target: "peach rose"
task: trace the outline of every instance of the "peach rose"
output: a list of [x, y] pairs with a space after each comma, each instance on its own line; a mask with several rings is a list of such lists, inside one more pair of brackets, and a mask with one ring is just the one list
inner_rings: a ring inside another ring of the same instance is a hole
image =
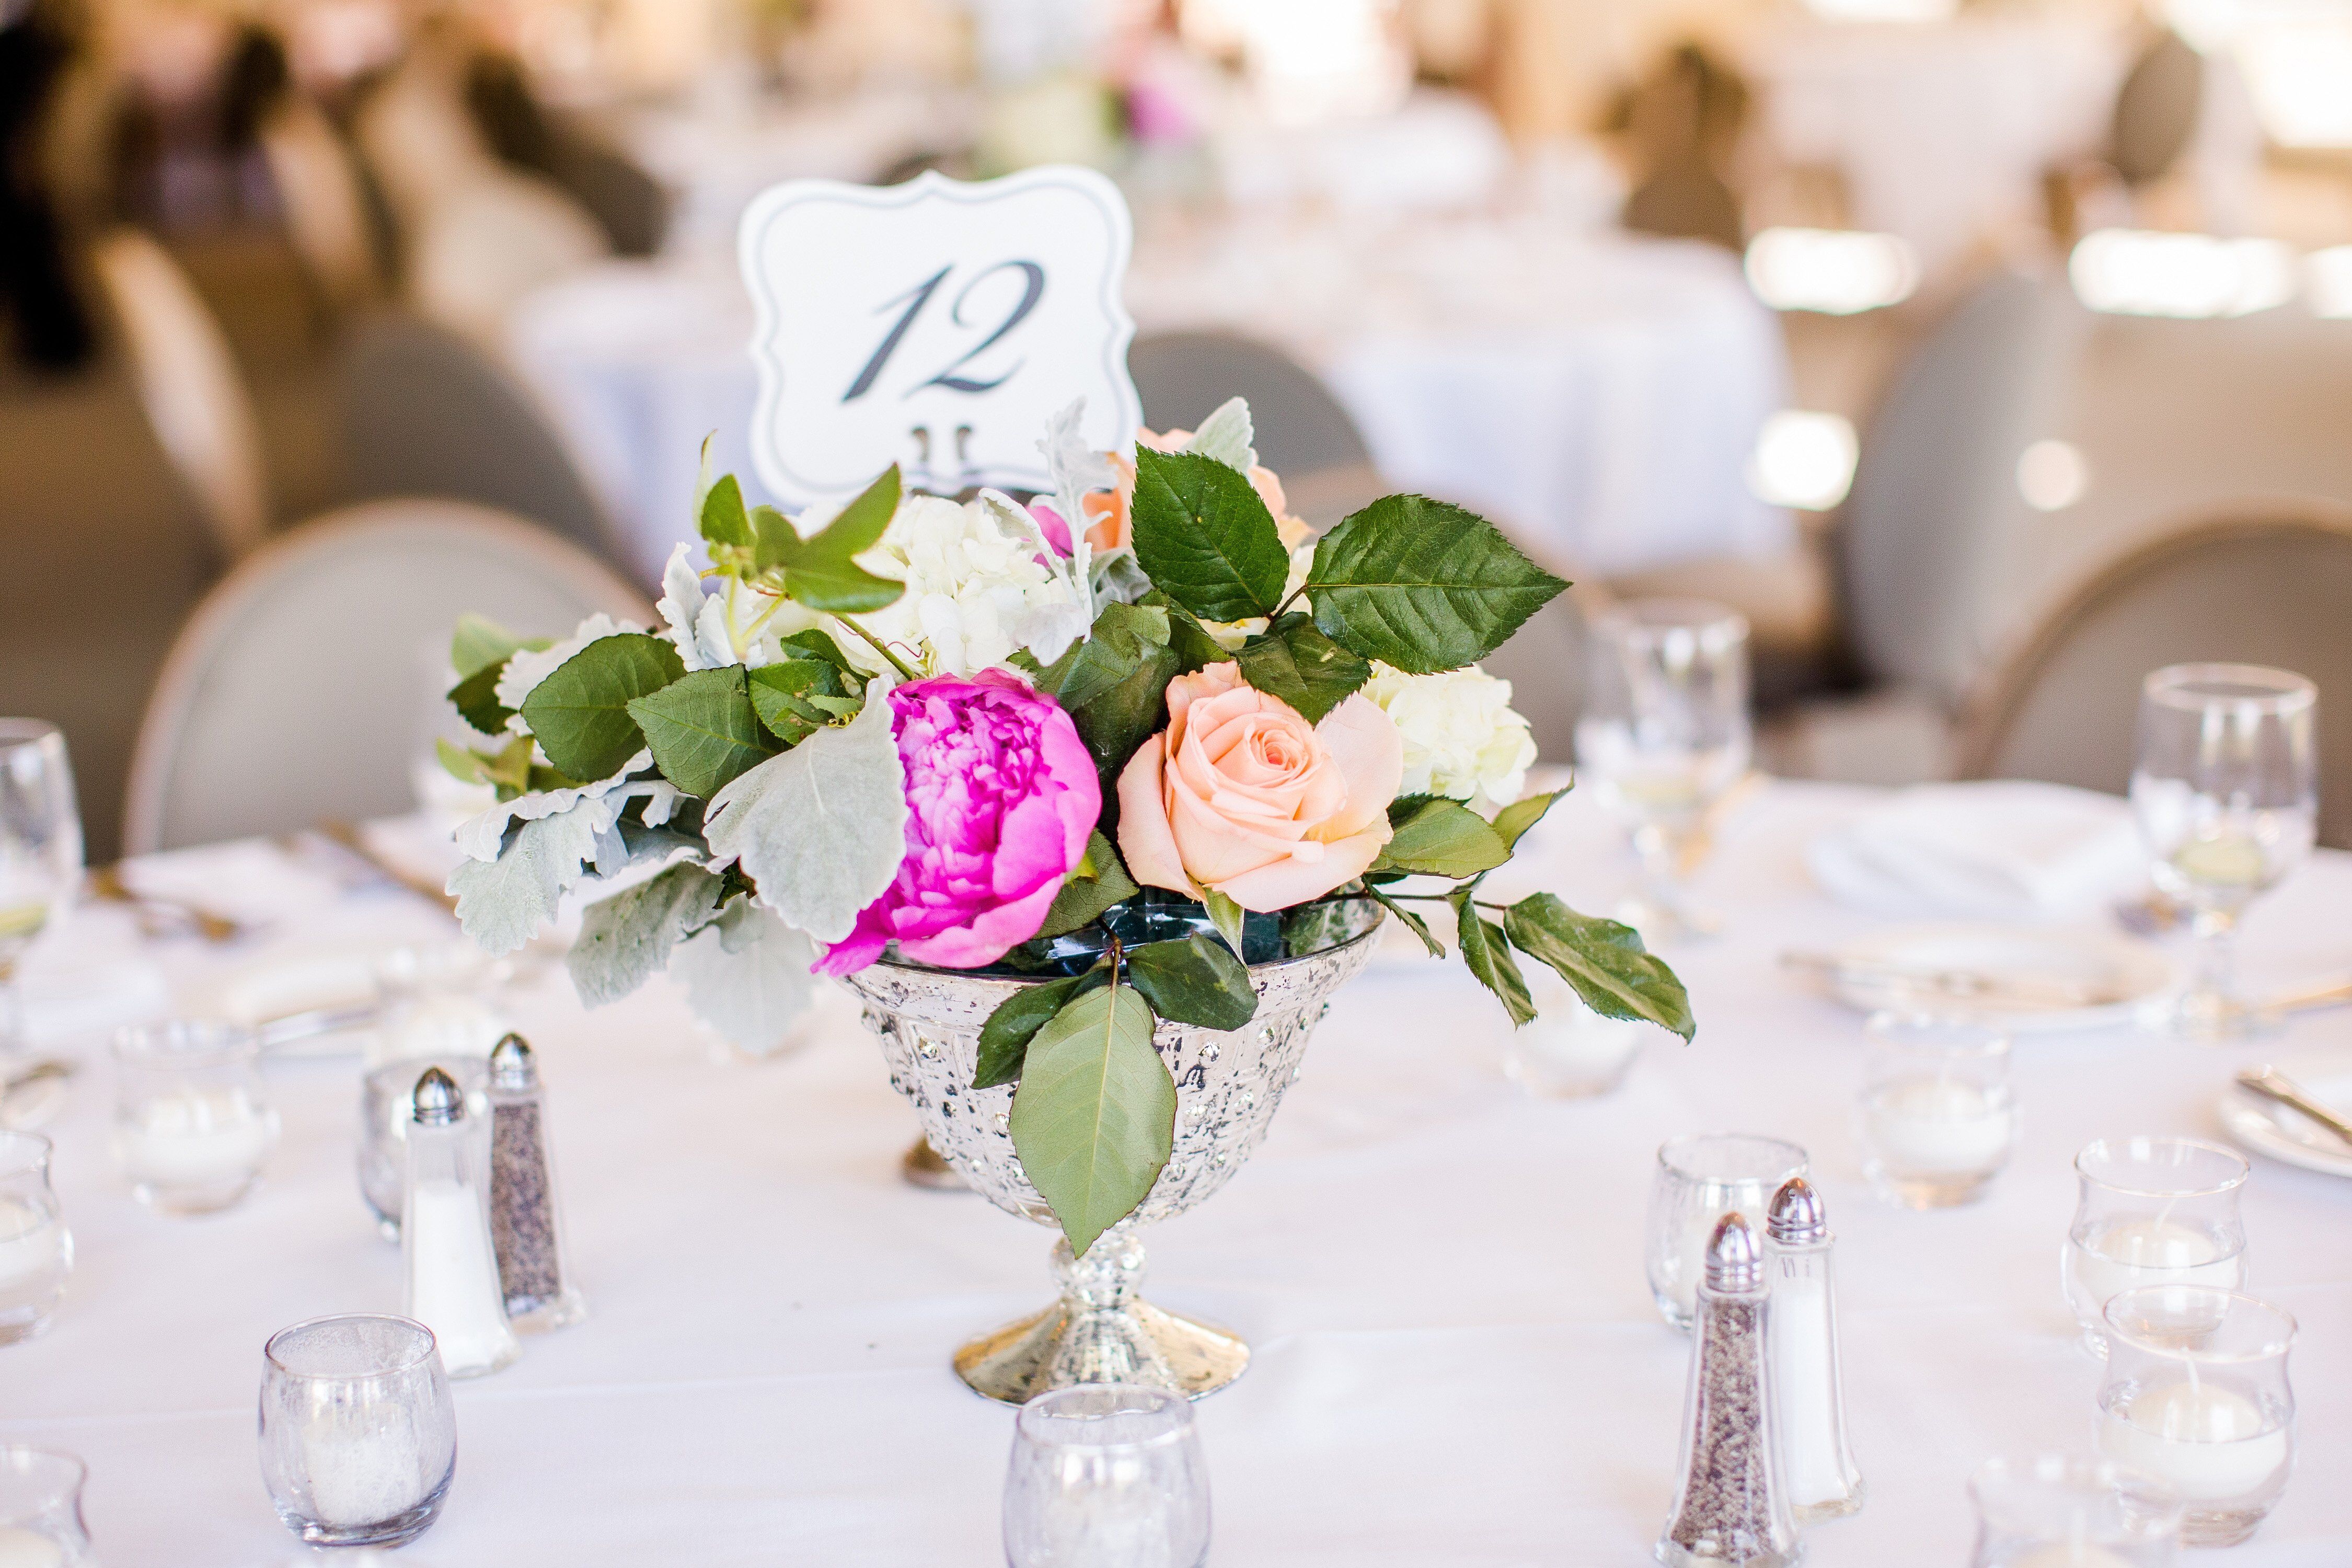
[[1172, 679], [1166, 691], [1170, 725], [1136, 752], [1118, 779], [1120, 848], [1136, 880], [1197, 897], [1204, 888], [1221, 892], [1245, 910], [1271, 913], [1319, 896], [1364, 873], [1391, 836], [1386, 810], [1401, 784], [1403, 763], [1401, 735], [1383, 711], [1361, 696], [1351, 696], [1314, 726], [1286, 702], [1245, 685], [1238, 665], [1228, 661]]
[[[1087, 519], [1087, 538], [1097, 550], [1117, 549], [1131, 543], [1130, 507], [1137, 476], [1135, 464], [1128, 457], [1114, 453], [1108, 458], [1119, 479], [1115, 492], [1095, 492], [1083, 499]], [[1307, 536], [1305, 523], [1287, 515], [1286, 492], [1278, 477], [1264, 465], [1255, 465], [1247, 474], [1253, 485], [1283, 530], [1286, 545]], [[1162, 452], [1180, 451], [1194, 432], [1179, 429], [1161, 435], [1146, 429], [1138, 431], [1138, 444]]]

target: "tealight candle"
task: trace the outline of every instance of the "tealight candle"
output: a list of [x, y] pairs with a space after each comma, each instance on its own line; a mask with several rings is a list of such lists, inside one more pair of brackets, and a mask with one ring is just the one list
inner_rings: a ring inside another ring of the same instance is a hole
[[2004, 1096], [1969, 1083], [1935, 1079], [1916, 1079], [1880, 1086], [1871, 1098], [1867, 1125], [1870, 1139], [1882, 1161], [1895, 1173], [1922, 1176], [1974, 1175], [1996, 1170], [2007, 1158], [2013, 1131], [2013, 1116]]
[[403, 1409], [362, 1411], [340, 1421], [322, 1418], [300, 1430], [299, 1446], [314, 1520], [332, 1529], [366, 1528], [405, 1514], [423, 1504], [441, 1478], [425, 1476], [426, 1461], [414, 1425]]
[[2103, 1547], [2078, 1542], [2038, 1547], [2007, 1560], [2002, 1568], [2136, 1568], [2129, 1560]]
[[2232, 1288], [2240, 1282], [2240, 1257], [2224, 1256], [2221, 1245], [2210, 1236], [2189, 1226], [2161, 1219], [2124, 1221], [2096, 1233], [2071, 1249], [2074, 1274], [2087, 1298], [2100, 1305], [2126, 1290], [2146, 1284], [2192, 1284]]
[[2186, 1502], [2210, 1502], [2243, 1497], [2263, 1489], [2287, 1464], [2290, 1457], [2288, 1431], [2267, 1421], [2256, 1403], [2230, 1388], [2183, 1383], [2143, 1390], [2105, 1413], [2101, 1425], [2101, 1447], [2111, 1458], [2164, 1480]]
[[1507, 1074], [1532, 1095], [1549, 1098], [1584, 1098], [1609, 1093], [1619, 1086], [1639, 1051], [1647, 1026], [1638, 1021], [1607, 1018], [1591, 1009], [1568, 984], [1555, 977], [1530, 984], [1538, 1016], [1511, 1033], [1505, 1063]]
[[21, 1527], [0, 1525], [0, 1568], [61, 1568], [67, 1562], [64, 1547], [50, 1537]]
[[2117, 1296], [2141, 1287], [2236, 1289], [2244, 1279], [2246, 1240], [2237, 1201], [2249, 1170], [2243, 1157], [2216, 1144], [2170, 1135], [2097, 1141], [2083, 1148], [2074, 1160], [2081, 1191], [2063, 1248], [2063, 1284], [2089, 1350], [2104, 1358], [2107, 1351], [2104, 1310]]
[[168, 1196], [184, 1190], [241, 1189], [257, 1174], [279, 1135], [277, 1115], [238, 1089], [193, 1089], [153, 1099], [133, 1109], [118, 1125], [116, 1143], [123, 1167], [133, 1184]]
[[1972, 1201], [2007, 1163], [2017, 1135], [2017, 1113], [2008, 1083], [2008, 1043], [2005, 1037], [1972, 1020], [1883, 1012], [1870, 1019], [1865, 1085], [1858, 1107], [1855, 1133], [1864, 1149], [1865, 1172], [1883, 1194], [1913, 1208], [1942, 1207]]

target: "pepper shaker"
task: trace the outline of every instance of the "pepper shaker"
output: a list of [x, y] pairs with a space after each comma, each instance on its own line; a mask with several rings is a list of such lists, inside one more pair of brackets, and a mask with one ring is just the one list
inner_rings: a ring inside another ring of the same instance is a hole
[[1843, 1415], [1832, 1255], [1832, 1241], [1820, 1197], [1804, 1179], [1797, 1176], [1780, 1187], [1768, 1212], [1765, 1244], [1771, 1309], [1767, 1337], [1768, 1361], [1780, 1436], [1782, 1470], [1793, 1519], [1805, 1525], [1853, 1513], [1863, 1506], [1864, 1486], [1848, 1446]]
[[571, 1283], [551, 1163], [546, 1141], [541, 1087], [534, 1054], [520, 1035], [509, 1032], [497, 1043], [489, 1058], [488, 1098], [491, 1105], [490, 1226], [505, 1310], [517, 1327], [527, 1332], [551, 1330], [575, 1322], [585, 1315], [584, 1302]]
[[1765, 1267], [1755, 1233], [1737, 1211], [1724, 1215], [1711, 1234], [1696, 1290], [1694, 1342], [1676, 1500], [1654, 1558], [1666, 1568], [1729, 1565], [1733, 1568], [1794, 1568], [1803, 1554], [1782, 1487], [1766, 1342], [1771, 1309]]
[[463, 1092], [450, 1074], [430, 1067], [420, 1076], [411, 1097], [412, 1121], [408, 1134], [402, 1234], [405, 1279], [404, 1314], [433, 1331], [447, 1374], [455, 1379], [496, 1372], [514, 1360], [520, 1350], [504, 1309], [488, 1228], [477, 1148], [469, 1134]]

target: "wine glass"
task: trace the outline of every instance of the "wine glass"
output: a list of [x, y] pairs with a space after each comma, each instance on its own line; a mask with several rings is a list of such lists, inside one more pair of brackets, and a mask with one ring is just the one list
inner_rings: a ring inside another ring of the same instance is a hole
[[1748, 769], [1752, 745], [1748, 707], [1748, 624], [1740, 615], [1704, 600], [1633, 601], [1594, 618], [1585, 711], [1577, 725], [1576, 748], [1580, 766], [1595, 782], [1603, 801], [1629, 818], [1643, 876], [1643, 890], [1619, 912], [1654, 942], [1716, 932], [1720, 920], [1691, 905], [1683, 879], [1709, 847], [1712, 811]]
[[2235, 994], [2231, 967], [2236, 928], [2246, 906], [2309, 855], [2316, 832], [2315, 687], [2292, 672], [2245, 665], [2194, 664], [2168, 667], [2147, 676], [2143, 688], [2130, 795], [2159, 889], [2192, 909], [2198, 959], [2194, 979], [2174, 1007], [2174, 1028], [2190, 1037], [2221, 1042], [2260, 1032], [2264, 1019]]
[[26, 950], [70, 899], [81, 875], [83, 848], [73, 782], [63, 735], [54, 725], [37, 720], [0, 718], [0, 1055], [24, 1046], [22, 1010], [15, 982], [16, 970]]

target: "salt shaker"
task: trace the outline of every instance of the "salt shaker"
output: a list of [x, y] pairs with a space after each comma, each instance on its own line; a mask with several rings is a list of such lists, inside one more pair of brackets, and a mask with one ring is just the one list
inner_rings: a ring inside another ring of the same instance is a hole
[[454, 1079], [438, 1068], [427, 1068], [412, 1094], [412, 1121], [407, 1141], [402, 1237], [405, 1279], [404, 1314], [433, 1330], [447, 1375], [464, 1377], [496, 1372], [515, 1359], [520, 1348], [506, 1315], [489, 1232], [476, 1147], [467, 1131], [464, 1095]]
[[1711, 1234], [1696, 1290], [1694, 1344], [1676, 1502], [1654, 1557], [1667, 1568], [1735, 1564], [1739, 1568], [1793, 1568], [1803, 1554], [1783, 1489], [1766, 1345], [1770, 1312], [1765, 1266], [1754, 1232], [1739, 1213], [1725, 1214]]
[[498, 1042], [489, 1058], [488, 1097], [491, 1108], [490, 1229], [505, 1309], [517, 1329], [526, 1332], [551, 1330], [575, 1322], [586, 1314], [583, 1301], [571, 1283], [552, 1170], [545, 1135], [541, 1088], [534, 1054], [520, 1035], [509, 1032]]
[[1820, 1197], [1801, 1176], [1782, 1184], [1768, 1210], [1765, 1244], [1770, 1305], [1767, 1340], [1768, 1362], [1780, 1443], [1781, 1471], [1792, 1517], [1804, 1525], [1856, 1512], [1864, 1501], [1864, 1485], [1846, 1440], [1836, 1327], [1831, 1236]]

